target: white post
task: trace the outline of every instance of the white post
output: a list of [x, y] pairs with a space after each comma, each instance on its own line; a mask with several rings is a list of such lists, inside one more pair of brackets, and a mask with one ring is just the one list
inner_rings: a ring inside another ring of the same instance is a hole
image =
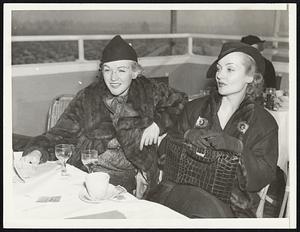
[[[274, 27], [273, 36], [276, 38], [278, 38], [278, 34], [280, 27], [280, 23], [281, 13], [278, 9], [277, 11], [275, 11]], [[273, 43], [273, 47], [276, 48], [278, 48], [278, 41], [274, 41]]]
[[[175, 10], [171, 10], [171, 14], [170, 27], [170, 33], [176, 33], [177, 29], [177, 11]], [[170, 48], [171, 55], [174, 55], [174, 49], [175, 51], [174, 46], [176, 45], [174, 39], [172, 38], [169, 40]]]
[[85, 61], [84, 54], [84, 43], [83, 39], [79, 39], [78, 42], [78, 61]]
[[193, 39], [190, 35], [190, 37], [188, 37], [188, 53], [189, 55], [193, 55]]

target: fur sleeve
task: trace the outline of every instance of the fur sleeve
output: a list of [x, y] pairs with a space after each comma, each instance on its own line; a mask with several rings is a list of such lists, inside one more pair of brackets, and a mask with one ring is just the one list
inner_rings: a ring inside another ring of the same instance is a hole
[[84, 91], [82, 90], [75, 96], [57, 122], [56, 125], [47, 132], [39, 136], [33, 138], [27, 145], [24, 150], [23, 155], [24, 156], [34, 150], [38, 150], [42, 153], [41, 162], [44, 162], [48, 160], [56, 160], [54, 149], [55, 145], [59, 143], [72, 143], [72, 144], [76, 143], [75, 139], [80, 131], [80, 126], [81, 118], [83, 115], [82, 103], [84, 96]]
[[168, 128], [171, 128], [176, 122], [180, 113], [181, 113], [185, 105], [188, 101], [188, 96], [184, 93], [169, 87], [163, 83], [153, 83], [154, 95], [155, 112], [154, 113], [154, 122], [159, 126], [160, 130], [160, 134], [164, 134]]

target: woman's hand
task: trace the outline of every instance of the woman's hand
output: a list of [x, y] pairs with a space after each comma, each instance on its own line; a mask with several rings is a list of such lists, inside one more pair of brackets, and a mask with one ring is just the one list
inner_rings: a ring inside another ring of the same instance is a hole
[[42, 155], [40, 151], [38, 150], [34, 150], [25, 156], [21, 157], [20, 162], [21, 160], [22, 164], [27, 165], [34, 165], [34, 166], [39, 164], [40, 162], [41, 157]]
[[210, 132], [208, 133], [207, 134], [207, 139], [211, 146], [216, 149], [219, 150], [227, 150], [239, 153], [243, 151], [243, 145], [242, 141], [237, 138], [236, 138], [225, 133], [218, 133]]
[[160, 131], [159, 127], [158, 126], [154, 121], [151, 125], [144, 130], [140, 143], [140, 150], [142, 150], [144, 145], [146, 146], [154, 144], [157, 144]]
[[184, 133], [184, 138], [187, 142], [192, 144], [199, 148], [203, 148], [210, 147], [210, 144], [207, 142], [206, 137], [206, 130], [196, 129], [198, 128], [192, 128], [194, 129], [190, 129]]

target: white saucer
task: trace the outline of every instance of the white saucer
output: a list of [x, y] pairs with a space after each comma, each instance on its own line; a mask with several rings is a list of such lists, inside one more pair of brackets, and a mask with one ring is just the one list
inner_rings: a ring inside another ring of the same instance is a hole
[[79, 198], [83, 201], [89, 203], [100, 203], [106, 200], [110, 200], [119, 201], [125, 200], [125, 198], [122, 194], [126, 192], [127, 192], [125, 188], [119, 185], [117, 186], [115, 186], [111, 184], [109, 184], [108, 189], [106, 195], [103, 199], [100, 200], [92, 199], [88, 193], [85, 187], [81, 188], [83, 189], [79, 192]]

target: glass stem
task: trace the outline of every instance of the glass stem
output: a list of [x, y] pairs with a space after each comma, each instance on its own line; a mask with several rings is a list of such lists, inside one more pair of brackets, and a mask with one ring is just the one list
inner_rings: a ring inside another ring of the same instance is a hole
[[63, 163], [62, 169], [62, 173], [66, 173], [67, 172], [66, 167], [66, 161], [64, 159], [62, 163]]

